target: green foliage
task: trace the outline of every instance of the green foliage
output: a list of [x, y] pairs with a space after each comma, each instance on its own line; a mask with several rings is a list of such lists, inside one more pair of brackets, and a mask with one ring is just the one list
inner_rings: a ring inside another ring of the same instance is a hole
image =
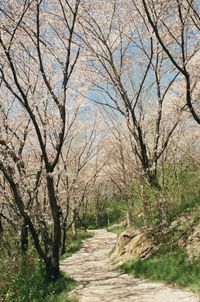
[[[4, 258], [16, 257], [19, 253], [19, 244], [17, 240], [16, 239], [16, 230], [15, 230], [8, 224], [4, 223], [2, 237], [0, 241], [0, 258]], [[5, 243], [6, 241], [6, 245]]]
[[78, 231], [77, 234], [76, 238], [74, 238], [72, 237], [72, 233], [70, 232], [67, 233], [67, 237], [66, 244], [67, 245], [66, 249], [66, 253], [61, 256], [61, 260], [71, 256], [71, 255], [79, 250], [83, 241], [84, 240], [88, 238], [89, 238], [93, 237], [94, 233], [92, 232], [88, 232]]
[[108, 231], [115, 233], [118, 235], [125, 231], [126, 229], [126, 227], [117, 226], [113, 225], [113, 226], [107, 228]]
[[48, 300], [48, 302], [78, 302], [78, 300], [76, 298], [72, 297], [69, 298], [67, 294], [68, 293], [62, 293], [60, 294], [51, 296]]
[[87, 226], [88, 229], [104, 228], [115, 223], [119, 221], [123, 218], [125, 214], [126, 208], [125, 202], [123, 200], [120, 196], [118, 197], [116, 196], [112, 198], [108, 198], [106, 201], [105, 206], [102, 211], [97, 212], [95, 204], [95, 199], [91, 204], [91, 208], [88, 210], [89, 214], [85, 215], [82, 216], [82, 219]]
[[169, 205], [168, 211], [169, 221], [171, 221], [177, 216], [184, 212], [192, 210], [200, 204], [200, 173], [199, 168], [194, 165], [190, 163], [185, 163], [179, 166], [177, 166], [175, 171], [173, 166], [168, 164], [165, 168], [164, 175], [165, 173], [165, 177], [163, 188], [163, 193], [168, 201]]
[[[1, 257], [0, 260], [1, 273], [0, 278], [0, 302], [74, 302], [75, 300], [71, 298], [68, 298], [68, 292], [72, 290], [76, 285], [75, 281], [74, 281], [62, 273], [56, 282], [49, 282], [46, 276], [43, 262], [38, 258], [34, 250], [30, 250], [26, 256], [17, 256], [12, 259]], [[88, 232], [78, 231], [76, 238], [72, 238], [72, 234], [68, 231], [67, 238], [67, 253], [60, 258], [65, 258], [71, 256], [75, 252], [80, 249], [81, 244], [84, 239], [92, 237], [94, 233]]]
[[[44, 266], [40, 259], [37, 259], [35, 254], [32, 252], [23, 257], [17, 258], [14, 260], [9, 262], [8, 260], [5, 261], [1, 260], [1, 266], [2, 268], [0, 280], [0, 286], [1, 290], [0, 295], [0, 301], [9, 302], [38, 302], [61, 301], [70, 302], [66, 295], [75, 285], [74, 281], [68, 277], [61, 274], [59, 279], [55, 282], [49, 282], [46, 277], [45, 273]], [[62, 291], [62, 294], [64, 290], [66, 292], [65, 296], [66, 296], [66, 300], [59, 300], [59, 296]]]
[[200, 278], [199, 280], [200, 272], [200, 261], [190, 262], [187, 257], [185, 251], [179, 249], [175, 251], [162, 254], [158, 254], [141, 261], [136, 262], [130, 261], [125, 264], [121, 265], [121, 270], [132, 275], [136, 277], [143, 277], [148, 278], [154, 280], [161, 280], [167, 283], [174, 284], [194, 290], [200, 292]]
[[52, 293], [48, 296], [45, 301], [48, 302], [76, 302], [76, 300], [68, 297], [68, 293], [76, 287], [76, 282], [68, 277], [64, 274], [62, 273], [60, 278], [54, 283], [51, 283], [50, 293]]
[[[129, 261], [121, 266], [121, 270], [137, 277], [143, 277], [155, 280], [160, 280], [171, 284], [175, 284], [179, 286], [189, 288], [200, 293], [200, 261], [194, 260], [193, 261], [189, 260], [185, 249], [184, 248], [184, 244], [194, 228], [200, 222], [199, 209], [200, 193], [199, 171], [194, 167], [182, 166], [174, 177], [172, 168], [168, 166], [168, 169], [165, 174], [165, 184], [162, 188], [161, 194], [164, 194], [164, 196], [168, 202], [168, 214], [170, 225], [160, 233], [158, 211], [156, 207], [156, 199], [160, 193], [149, 187], [145, 187], [144, 192], [145, 198], [148, 198], [150, 205], [151, 223], [156, 225], [155, 226], [154, 238], [158, 249], [150, 256], [146, 259], [138, 261]], [[180, 248], [180, 242], [183, 242], [182, 248]]]
[[[152, 225], [156, 225], [160, 223], [159, 202], [160, 199], [165, 199], [167, 203], [168, 222], [172, 221], [178, 216], [186, 211], [190, 211], [196, 208], [200, 203], [200, 172], [199, 168], [194, 165], [190, 163], [185, 162], [185, 163], [176, 164], [176, 166], [170, 163], [166, 163], [164, 167], [158, 167], [158, 181], [160, 185], [160, 189], [152, 187], [146, 183], [143, 189], [143, 199], [147, 201], [148, 205], [148, 223]], [[139, 184], [135, 183], [132, 188], [133, 192], [132, 195], [134, 196], [133, 209], [133, 219], [132, 223], [134, 227], [138, 228], [142, 227], [144, 223], [143, 218], [143, 210], [141, 198], [141, 189]]]
[[[108, 216], [109, 218], [109, 224], [111, 225], [115, 223], [121, 221], [119, 220], [123, 220], [126, 213], [126, 205], [124, 200], [119, 195], [117, 198], [117, 196], [113, 198], [111, 198], [109, 199], [107, 207], [104, 212], [104, 218], [106, 215], [107, 219], [107, 223], [108, 221]], [[108, 222], [107, 225], [108, 227]]]
[[[135, 228], [140, 228], [144, 226], [144, 212], [142, 198], [147, 202], [148, 206], [147, 212], [148, 216], [147, 220], [149, 225], [155, 226], [160, 224], [160, 214], [159, 209], [161, 200], [165, 201], [167, 212], [167, 219], [169, 223], [184, 212], [194, 210], [200, 203], [200, 172], [199, 168], [188, 160], [183, 158], [182, 162], [174, 163], [168, 162], [163, 165], [158, 167], [158, 183], [160, 184], [160, 188], [155, 188], [144, 182], [143, 193], [141, 190], [141, 184], [136, 181], [130, 187], [130, 192], [127, 192], [129, 199], [129, 207], [131, 215], [131, 226]], [[95, 200], [95, 198], [88, 208], [88, 214], [82, 215], [82, 219], [89, 229], [101, 228], [110, 228], [113, 224], [117, 224], [126, 219], [127, 206], [121, 195], [109, 197], [106, 201], [102, 196], [102, 203], [105, 203], [103, 209], [99, 212], [97, 218], [97, 210]], [[120, 229], [113, 229], [114, 232], [121, 233]], [[101, 204], [100, 196], [98, 202]]]

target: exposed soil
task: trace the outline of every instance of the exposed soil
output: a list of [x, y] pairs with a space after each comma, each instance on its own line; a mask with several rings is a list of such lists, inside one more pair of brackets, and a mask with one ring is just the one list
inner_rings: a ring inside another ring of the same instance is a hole
[[199, 300], [195, 294], [185, 291], [169, 287], [162, 283], [154, 282], [150, 282], [145, 280], [137, 279], [117, 271], [115, 266], [111, 262], [108, 256], [109, 253], [116, 242], [117, 235], [106, 231], [107, 230], [96, 230], [93, 238], [85, 240], [80, 250], [72, 256], [61, 262], [61, 269], [69, 274], [74, 279], [78, 282], [79, 286], [70, 294], [77, 297], [80, 302], [198, 302]]

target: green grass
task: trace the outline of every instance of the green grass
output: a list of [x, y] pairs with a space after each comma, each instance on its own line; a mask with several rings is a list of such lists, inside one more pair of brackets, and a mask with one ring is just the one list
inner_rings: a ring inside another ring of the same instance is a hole
[[[46, 277], [44, 266], [43, 262], [38, 258], [34, 250], [30, 250], [25, 257], [18, 256], [14, 260], [8, 259], [0, 258], [1, 275], [0, 276], [0, 302], [75, 302], [76, 300], [68, 297], [69, 292], [76, 287], [76, 282], [70, 278], [65, 274], [61, 273], [59, 279], [55, 282], [49, 282]], [[78, 231], [77, 236], [74, 240], [69, 232], [67, 236], [67, 253], [61, 257], [62, 259], [70, 256], [80, 249], [82, 241], [93, 236], [93, 232], [87, 232], [87, 233]]]
[[115, 226], [111, 226], [107, 228], [107, 231], [115, 233], [118, 235], [125, 231], [126, 229], [126, 227]]
[[200, 194], [197, 194], [199, 195], [195, 197], [190, 200], [185, 201], [180, 203], [181, 204], [176, 204], [172, 207], [169, 210], [169, 220], [172, 221], [178, 216], [179, 216], [184, 213], [190, 213], [190, 212], [194, 213], [196, 211], [194, 210], [199, 211], [200, 201]]
[[106, 229], [110, 232], [112, 232], [118, 235], [122, 233], [126, 230], [126, 227], [116, 226], [111, 226]]
[[68, 257], [72, 256], [72, 254], [73, 254], [79, 250], [83, 241], [88, 238], [92, 238], [94, 235], [94, 233], [92, 232], [86, 232], [78, 231], [76, 238], [74, 238], [73, 240], [72, 235], [70, 232], [67, 236], [67, 240], [66, 245], [67, 245], [66, 249], [66, 253], [61, 256], [60, 259], [62, 260]]
[[72, 279], [70, 278], [66, 275], [62, 273], [60, 278], [54, 283], [52, 284], [51, 293], [48, 298], [44, 301], [51, 302], [74, 302], [78, 300], [76, 300], [68, 297], [68, 293], [72, 290], [77, 286], [76, 282]]
[[56, 295], [48, 300], [48, 302], [77, 302], [79, 301], [75, 298], [70, 297], [70, 298], [68, 297], [66, 293], [62, 293], [58, 295]]
[[[15, 259], [15, 261], [5, 261], [1, 260], [0, 292], [0, 301], [7, 302], [70, 302], [71, 300], [67, 298], [67, 293], [72, 290], [76, 286], [76, 282], [70, 278], [66, 275], [61, 273], [60, 276], [56, 282], [49, 282], [46, 277], [43, 263], [39, 260], [33, 252], [30, 252], [26, 257]], [[63, 300], [64, 296], [66, 298]]]
[[187, 257], [186, 252], [179, 249], [179, 250], [169, 252], [164, 254], [158, 253], [142, 261], [138, 261], [136, 262], [130, 261], [122, 265], [120, 269], [123, 271], [132, 275], [135, 277], [144, 277], [153, 280], [160, 280], [165, 282], [171, 284], [190, 289], [196, 291], [200, 293], [200, 261], [190, 262]]

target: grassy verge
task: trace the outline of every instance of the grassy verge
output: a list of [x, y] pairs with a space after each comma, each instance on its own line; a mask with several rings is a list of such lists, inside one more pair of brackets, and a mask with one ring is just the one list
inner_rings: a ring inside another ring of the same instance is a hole
[[78, 301], [70, 297], [69, 299], [68, 294], [68, 293], [76, 287], [77, 285], [75, 281], [64, 274], [61, 274], [61, 275], [60, 279], [57, 280], [55, 284], [53, 284], [51, 293], [47, 299], [46, 301], [51, 302], [75, 302]]
[[126, 227], [115, 226], [111, 226], [106, 229], [110, 232], [112, 232], [118, 234], [118, 235], [122, 233], [122, 232], [126, 230]]
[[[55, 282], [49, 282], [46, 277], [43, 263], [37, 256], [33, 249], [24, 257], [17, 257], [13, 260], [7, 259], [0, 259], [1, 274], [0, 277], [0, 302], [72, 302], [77, 301], [67, 296], [69, 292], [76, 287], [76, 282], [70, 278], [65, 274], [61, 273], [59, 279]], [[75, 252], [80, 249], [81, 244], [84, 239], [92, 237], [93, 233], [78, 232], [75, 239], [72, 238], [71, 234], [68, 234], [67, 239], [67, 245], [66, 254], [60, 258], [65, 258], [71, 256]]]
[[84, 232], [78, 231], [76, 238], [72, 238], [72, 234], [70, 232], [67, 236], [67, 241], [66, 245], [67, 245], [66, 249], [66, 253], [61, 256], [61, 260], [65, 259], [66, 258], [71, 256], [71, 255], [79, 250], [84, 239], [91, 238], [95, 235], [94, 234], [93, 232]]
[[46, 277], [43, 263], [39, 260], [33, 252], [30, 252], [26, 257], [15, 259], [15, 261], [1, 260], [0, 267], [1, 265], [0, 288], [0, 301], [3, 302], [70, 302], [71, 300], [67, 298], [67, 292], [71, 291], [76, 285], [76, 282], [64, 274], [61, 274], [59, 279], [55, 282], [49, 282]]
[[200, 223], [199, 216], [199, 207], [194, 208], [191, 206], [183, 209], [186, 210], [182, 213], [180, 209], [181, 215], [177, 216], [176, 217], [164, 232], [160, 232], [156, 227], [153, 235], [158, 249], [153, 252], [147, 259], [136, 261], [131, 260], [121, 266], [121, 270], [134, 276], [135, 277], [141, 277], [164, 282], [169, 284], [188, 289], [200, 293], [200, 259], [189, 260], [186, 248], [188, 236], [190, 236], [195, 228]]
[[166, 283], [190, 289], [196, 292], [200, 293], [200, 261], [189, 262], [185, 251], [178, 249], [176, 251], [172, 251], [164, 254], [158, 253], [142, 261], [138, 261], [136, 262], [130, 261], [126, 263], [121, 266], [121, 270], [134, 276], [135, 277], [144, 277], [153, 280], [160, 280]]

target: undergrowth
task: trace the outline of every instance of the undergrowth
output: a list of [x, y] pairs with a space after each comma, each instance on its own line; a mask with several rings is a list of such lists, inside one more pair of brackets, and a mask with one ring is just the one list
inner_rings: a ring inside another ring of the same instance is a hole
[[118, 235], [125, 231], [127, 228], [125, 227], [117, 226], [113, 225], [115, 226], [111, 226], [106, 229], [110, 232], [116, 233]]
[[0, 296], [0, 301], [3, 302], [70, 302], [71, 300], [67, 298], [67, 292], [71, 291], [76, 285], [75, 281], [65, 275], [61, 273], [60, 276], [56, 282], [49, 282], [47, 278], [45, 273], [44, 266], [41, 260], [37, 258], [33, 252], [29, 252], [26, 256], [17, 258], [11, 261], [7, 260], [5, 261], [1, 260], [1, 266], [0, 289], [1, 287]]
[[200, 261], [196, 261], [190, 262], [185, 251], [180, 249], [178, 249], [175, 251], [168, 252], [164, 254], [160, 253], [160, 252], [144, 260], [136, 261], [138, 262], [130, 261], [126, 263], [121, 266], [121, 270], [134, 276], [135, 277], [144, 277], [153, 280], [160, 280], [165, 282], [169, 284], [177, 285], [183, 287], [196, 291], [200, 293]]
[[73, 238], [71, 233], [68, 233], [67, 236], [66, 248], [66, 252], [60, 257], [61, 259], [62, 260], [68, 257], [69, 257], [80, 249], [82, 243], [84, 239], [90, 238], [94, 236], [94, 233], [92, 232], [82, 232], [78, 231], [77, 234], [78, 235], [74, 238]]
[[[76, 282], [70, 278], [65, 274], [61, 273], [60, 276], [56, 282], [49, 282], [46, 276], [43, 262], [38, 258], [34, 250], [30, 250], [25, 257], [19, 256], [12, 259], [6, 259], [0, 258], [1, 275], [0, 276], [0, 302], [74, 302], [75, 300], [68, 297], [68, 293], [76, 286]], [[70, 232], [67, 236], [67, 244], [66, 253], [62, 255], [61, 259], [68, 257], [80, 249], [82, 241], [93, 236], [93, 232], [87, 232], [87, 233], [78, 231], [76, 238], [72, 238]]]
[[131, 260], [122, 265], [120, 268], [123, 272], [129, 273], [135, 277], [143, 277], [152, 280], [159, 280], [169, 284], [185, 288], [190, 289], [200, 294], [200, 259], [189, 259], [185, 246], [180, 247], [180, 240], [185, 244], [194, 227], [200, 223], [199, 214], [199, 207], [195, 199], [193, 202], [186, 207], [177, 207], [176, 212], [176, 216], [171, 225], [162, 233], [154, 234], [158, 248], [148, 258], [137, 261]]

